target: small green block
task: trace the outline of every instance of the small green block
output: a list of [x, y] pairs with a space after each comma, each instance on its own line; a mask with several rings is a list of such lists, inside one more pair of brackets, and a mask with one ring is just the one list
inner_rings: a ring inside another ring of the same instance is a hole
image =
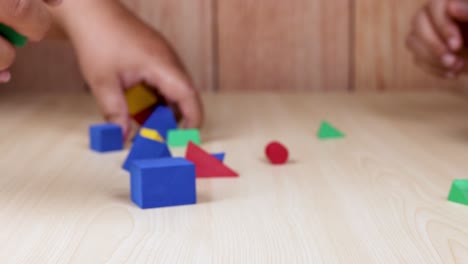
[[200, 133], [198, 129], [174, 129], [176, 130], [172, 130], [168, 131], [167, 139], [167, 143], [169, 146], [176, 147], [183, 147], [187, 146], [189, 142], [193, 142], [195, 144], [200, 145], [201, 143], [200, 137]]
[[449, 194], [448, 200], [457, 203], [468, 205], [468, 179], [461, 179], [459, 180], [454, 180]]
[[327, 122], [325, 121], [323, 122], [322, 122], [319, 130], [317, 135], [319, 139], [324, 139], [322, 140], [329, 139], [333, 139], [344, 138], [345, 136], [344, 134]]
[[11, 28], [5, 25], [0, 23], [0, 35], [6, 39], [12, 44], [15, 46], [20, 47], [21, 47], [25, 46], [28, 40], [26, 37], [18, 33], [14, 30]]

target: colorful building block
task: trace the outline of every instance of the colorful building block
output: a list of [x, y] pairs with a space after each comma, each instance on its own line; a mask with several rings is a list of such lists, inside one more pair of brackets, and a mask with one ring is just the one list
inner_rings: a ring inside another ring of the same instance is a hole
[[156, 94], [149, 88], [142, 84], [139, 84], [130, 89], [126, 91], [125, 95], [128, 107], [129, 112], [132, 117], [135, 121], [141, 125], [146, 121], [153, 112], [160, 100]]
[[107, 152], [121, 150], [123, 149], [123, 141], [124, 143], [123, 135], [123, 131], [121, 127], [117, 125], [113, 124], [100, 124], [91, 126], [89, 130], [90, 146], [91, 149], [97, 152]]
[[193, 143], [189, 142], [186, 154], [186, 159], [194, 163], [195, 165], [197, 178], [225, 177], [238, 177], [239, 175], [234, 171], [225, 165], [220, 161]]
[[196, 185], [195, 168], [194, 164], [183, 158], [166, 158], [154, 160], [141, 160], [133, 162], [131, 168], [131, 200], [142, 209], [193, 204], [196, 204]]
[[268, 144], [265, 149], [265, 153], [269, 161], [273, 164], [277, 165], [281, 165], [287, 163], [289, 154], [287, 148], [279, 142], [275, 141]]
[[344, 138], [345, 136], [342, 132], [337, 129], [327, 122], [323, 121], [325, 122], [322, 122], [319, 130], [317, 135], [319, 139], [325, 140], [330, 139], [335, 139]]
[[126, 91], [125, 96], [127, 101], [129, 113], [132, 115], [136, 114], [151, 106], [156, 105], [158, 101], [157, 97], [147, 88], [144, 85], [140, 84]]
[[134, 115], [132, 115], [133, 120], [141, 126], [144, 124], [154, 111], [155, 110], [157, 106], [155, 105], [153, 106], [148, 108]]
[[211, 155], [216, 158], [218, 160], [222, 162], [224, 162], [225, 157], [225, 153], [224, 152], [222, 153], [215, 153]]
[[189, 142], [193, 142], [195, 144], [200, 145], [201, 143], [200, 137], [200, 133], [198, 129], [176, 129], [172, 130], [169, 130], [167, 138], [167, 142], [169, 146], [174, 147], [183, 147], [187, 146]]
[[165, 142], [164, 140], [157, 130], [155, 130], [143, 127], [143, 128], [140, 129], [139, 134], [142, 137], [153, 140], [161, 142]]
[[449, 195], [448, 200], [457, 203], [468, 205], [468, 179], [462, 179], [458, 180], [454, 180]]
[[4, 37], [6, 39], [12, 44], [15, 46], [20, 47], [21, 47], [25, 46], [28, 40], [26, 37], [20, 34], [11, 28], [5, 25], [0, 23], [0, 36]]
[[158, 106], [156, 109], [146, 121], [143, 126], [143, 127], [154, 130], [158, 131], [161, 136], [166, 140], [168, 136], [168, 132], [169, 130], [177, 128], [177, 122], [174, 115], [173, 111], [169, 107], [163, 106]]
[[134, 139], [133, 145], [123, 165], [123, 169], [130, 171], [131, 166], [132, 162], [137, 160], [148, 159], [157, 159], [162, 158], [171, 157], [171, 154], [166, 144], [158, 141], [139, 136]]

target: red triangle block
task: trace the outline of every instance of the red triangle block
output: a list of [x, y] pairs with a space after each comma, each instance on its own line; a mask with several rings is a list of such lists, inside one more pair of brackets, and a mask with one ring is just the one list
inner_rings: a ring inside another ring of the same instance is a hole
[[193, 143], [189, 142], [185, 158], [190, 161], [194, 163], [196, 168], [196, 177], [201, 178], [224, 177], [238, 177], [239, 175], [234, 171], [225, 165], [220, 161]]

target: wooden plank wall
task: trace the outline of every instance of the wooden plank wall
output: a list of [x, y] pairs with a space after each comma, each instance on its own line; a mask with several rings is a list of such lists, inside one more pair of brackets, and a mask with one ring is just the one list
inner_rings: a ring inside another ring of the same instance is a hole
[[226, 0], [218, 2], [219, 70], [219, 86], [221, 90], [280, 90], [284, 91], [305, 90], [323, 91], [340, 90], [345, 90], [349, 88], [350, 29], [350, 0], [295, 0], [291, 1], [277, 0]]
[[48, 40], [37, 44], [29, 44], [24, 48], [17, 51], [17, 58], [11, 70], [13, 74], [11, 82], [5, 85], [1, 85], [0, 89], [13, 89], [17, 91], [71, 91], [86, 90], [86, 85], [80, 73], [79, 68], [71, 47], [67, 42], [61, 41]]
[[[450, 82], [438, 80], [422, 72], [414, 66], [412, 59], [403, 44], [413, 14], [426, 0], [405, 1], [385, 0], [235, 0], [123, 0], [126, 4], [149, 24], [162, 32], [176, 48], [193, 77], [198, 88], [204, 91], [252, 91], [265, 90], [288, 91], [379, 91], [421, 89], [456, 88], [467, 86], [467, 81]], [[39, 90], [61, 89], [74, 90], [83, 89], [84, 83], [80, 76], [70, 47], [63, 43], [47, 42], [21, 51], [14, 69], [15, 81], [8, 86], [16, 89]]]
[[429, 0], [415, 0], [407, 1], [385, 0], [355, 0], [354, 17], [354, 56], [353, 63], [354, 89], [358, 91], [364, 91], [413, 90], [450, 89], [468, 87], [468, 82], [466, 80], [453, 81], [441, 80], [425, 73], [415, 66], [412, 55], [405, 48], [405, 39], [410, 30], [411, 21], [416, 11], [424, 5]]

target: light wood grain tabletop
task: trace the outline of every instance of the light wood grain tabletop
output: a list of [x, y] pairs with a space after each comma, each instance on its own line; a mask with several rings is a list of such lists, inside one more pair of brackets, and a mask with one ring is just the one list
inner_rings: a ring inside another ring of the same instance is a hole
[[[197, 181], [198, 205], [146, 210], [138, 209], [129, 199], [129, 175], [119, 168], [127, 152], [101, 155], [88, 150], [88, 125], [101, 121], [92, 98], [84, 94], [50, 95], [22, 95], [0, 94], [0, 263], [298, 263], [449, 263], [468, 264], [468, 207], [448, 202], [447, 197], [453, 179], [468, 178], [468, 99], [444, 93], [405, 93], [356, 95], [340, 94], [254, 94], [248, 95], [228, 94], [204, 96], [208, 121], [202, 131], [203, 147], [211, 152], [227, 152], [226, 163], [241, 174], [238, 179], [205, 179]], [[263, 155], [264, 147], [270, 140], [279, 140], [289, 147], [292, 161], [284, 166], [270, 166]], [[327, 120], [347, 134], [345, 139], [333, 141], [319, 141], [315, 136], [321, 120]], [[184, 154], [184, 149], [175, 149], [174, 154]]]

